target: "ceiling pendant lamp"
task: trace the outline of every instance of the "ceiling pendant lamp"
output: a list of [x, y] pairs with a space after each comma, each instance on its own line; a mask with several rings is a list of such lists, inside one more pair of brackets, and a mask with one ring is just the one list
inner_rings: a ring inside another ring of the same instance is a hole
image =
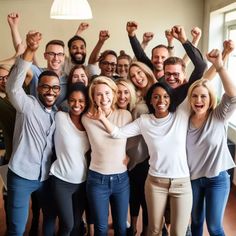
[[92, 12], [89, 3], [88, 4], [87, 0], [54, 0], [50, 11], [50, 18], [55, 19], [75, 20], [82, 19], [80, 20], [87, 19], [91, 19], [92, 17]]

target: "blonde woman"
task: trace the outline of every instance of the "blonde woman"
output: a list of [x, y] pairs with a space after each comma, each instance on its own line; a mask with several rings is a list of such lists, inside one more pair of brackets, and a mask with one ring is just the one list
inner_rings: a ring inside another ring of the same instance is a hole
[[[91, 119], [86, 116], [82, 116], [82, 122], [86, 130], [91, 146], [91, 162], [89, 168], [87, 182], [87, 194], [90, 208], [93, 213], [95, 235], [107, 235], [108, 229], [108, 220], [109, 204], [110, 202], [115, 234], [121, 236], [126, 235], [126, 222], [128, 210], [129, 194], [129, 180], [127, 171], [126, 148], [126, 139], [114, 140], [110, 136], [99, 121]], [[117, 94], [117, 87], [114, 81], [107, 77], [103, 76], [99, 76], [92, 81], [89, 88], [90, 108], [90, 112], [96, 112], [100, 108], [104, 113], [107, 119], [118, 126], [122, 126], [132, 121], [131, 115], [129, 111], [116, 108]]]
[[219, 75], [225, 92], [219, 104], [217, 106], [217, 99], [212, 86], [209, 81], [204, 79], [196, 82], [191, 86], [188, 93], [188, 97], [191, 108], [191, 115], [189, 121], [187, 140], [187, 152], [189, 168], [190, 168], [191, 182], [193, 194], [193, 202], [191, 228], [193, 236], [202, 236], [205, 217], [209, 234], [213, 236], [217, 235], [224, 236], [223, 224], [223, 218], [226, 205], [229, 194], [230, 186], [230, 179], [227, 170], [235, 167], [227, 146], [227, 121], [236, 109], [236, 85], [230, 78], [223, 64], [222, 56], [219, 50], [212, 50], [207, 56], [208, 60], [212, 63]]

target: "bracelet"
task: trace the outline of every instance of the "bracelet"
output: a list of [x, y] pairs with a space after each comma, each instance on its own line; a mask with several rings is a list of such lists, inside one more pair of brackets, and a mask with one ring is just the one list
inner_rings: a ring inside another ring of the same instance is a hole
[[172, 50], [173, 48], [174, 50], [174, 46], [167, 46], [167, 48]]
[[216, 70], [217, 74], [218, 73], [223, 69], [225, 69], [225, 68], [223, 65], [221, 66], [217, 69]]

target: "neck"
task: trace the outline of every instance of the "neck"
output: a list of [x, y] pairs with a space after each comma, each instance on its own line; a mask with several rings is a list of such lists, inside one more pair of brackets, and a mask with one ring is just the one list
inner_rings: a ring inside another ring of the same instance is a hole
[[157, 80], [158, 80], [164, 76], [164, 70], [158, 71], [156, 69], [154, 73]]
[[104, 112], [107, 118], [112, 112], [112, 109], [110, 108], [105, 110], [104, 111]]
[[71, 120], [76, 127], [80, 130], [84, 130], [83, 126], [81, 122], [81, 119], [79, 118], [82, 118], [78, 115], [73, 115], [70, 111], [69, 113]]

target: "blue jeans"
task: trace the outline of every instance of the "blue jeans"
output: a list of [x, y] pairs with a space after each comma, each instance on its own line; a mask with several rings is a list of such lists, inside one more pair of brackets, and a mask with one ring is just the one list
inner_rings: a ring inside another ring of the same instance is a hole
[[222, 226], [224, 213], [229, 194], [230, 188], [230, 180], [227, 171], [222, 171], [218, 176], [210, 178], [203, 177], [195, 180], [191, 181], [193, 194], [193, 206], [191, 215], [192, 217], [192, 221], [191, 226], [192, 236], [203, 236], [203, 229], [204, 219], [206, 215], [206, 222], [207, 226], [210, 236], [225, 236], [224, 231]]
[[42, 208], [43, 214], [43, 232], [45, 236], [50, 236], [54, 235], [55, 229], [55, 223], [56, 215], [55, 210], [52, 199], [50, 185], [50, 180], [48, 180], [41, 182], [37, 180], [29, 180], [21, 177], [17, 175], [8, 168], [7, 184], [8, 192], [8, 200], [7, 207], [9, 224], [8, 235], [11, 236], [23, 236], [28, 217], [30, 197], [32, 192], [38, 190], [37, 192], [39, 199], [39, 203]]
[[93, 171], [89, 170], [88, 174], [87, 183], [87, 192], [89, 205], [92, 212], [94, 222], [95, 236], [107, 236], [108, 230], [109, 201], [110, 203], [114, 229], [115, 231], [115, 235], [124, 236], [126, 235], [126, 225], [128, 209], [129, 197], [129, 182], [128, 173], [126, 172], [119, 174], [104, 175]]

